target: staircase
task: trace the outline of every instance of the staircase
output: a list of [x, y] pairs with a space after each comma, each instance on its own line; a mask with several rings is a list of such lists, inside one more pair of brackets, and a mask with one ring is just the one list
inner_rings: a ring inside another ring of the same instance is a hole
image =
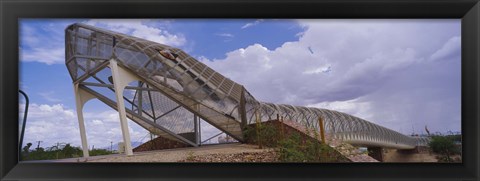
[[159, 84], [153, 81], [146, 80], [148, 83], [156, 88], [166, 96], [177, 103], [193, 113], [197, 115], [205, 121], [222, 131], [236, 139], [236, 140], [243, 141], [243, 135], [240, 122], [224, 114], [217, 111], [213, 108], [208, 107], [189, 98], [183, 95], [179, 92], [177, 92], [161, 84]]

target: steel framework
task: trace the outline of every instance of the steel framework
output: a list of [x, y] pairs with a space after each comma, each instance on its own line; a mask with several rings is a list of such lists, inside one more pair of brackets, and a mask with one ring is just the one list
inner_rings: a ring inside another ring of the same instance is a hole
[[262, 121], [274, 120], [277, 114], [287, 119], [299, 122], [310, 128], [319, 129], [317, 118], [321, 117], [324, 121], [326, 132], [330, 137], [337, 138], [354, 145], [388, 147], [400, 149], [413, 149], [417, 144], [417, 139], [402, 134], [359, 118], [343, 113], [331, 110], [261, 102], [257, 100], [241, 85], [224, 76], [177, 48], [83, 24], [73, 24], [66, 28], [66, 65], [70, 73], [75, 88], [77, 100], [77, 110], [82, 138], [82, 147], [88, 148], [86, 140], [82, 111], [83, 106], [88, 100], [96, 98], [114, 109], [119, 111], [124, 138], [128, 150], [129, 142], [128, 127], [122, 117], [128, 117], [133, 121], [154, 134], [195, 146], [200, 144], [200, 130], [198, 124], [199, 117], [237, 140], [243, 141], [242, 128], [248, 124], [255, 123], [257, 117]]

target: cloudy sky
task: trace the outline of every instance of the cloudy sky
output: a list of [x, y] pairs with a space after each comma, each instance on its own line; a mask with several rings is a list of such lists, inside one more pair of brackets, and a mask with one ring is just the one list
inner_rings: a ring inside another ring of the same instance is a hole
[[[26, 91], [30, 98], [30, 105], [24, 143], [42, 141], [43, 146], [50, 146], [58, 142], [80, 146], [80, 140], [71, 79], [64, 63], [64, 30], [69, 24], [80, 22], [147, 39], [180, 48], [229, 78], [245, 86], [257, 100], [269, 102], [325, 108], [348, 113], [405, 134], [423, 133], [426, 125], [431, 132], [461, 131], [460, 102], [461, 91], [460, 20], [260, 20], [253, 19], [233, 20], [177, 20], [127, 20], [51, 19], [21, 19], [20, 24], [20, 89]], [[111, 141], [116, 143], [122, 140], [117, 113], [99, 101], [91, 100], [84, 108], [89, 146], [108, 147]], [[132, 141], [148, 141], [148, 133], [133, 122], [129, 122]], [[219, 132], [203, 122], [204, 138]], [[24, 101], [20, 98], [20, 120], [23, 114]]]

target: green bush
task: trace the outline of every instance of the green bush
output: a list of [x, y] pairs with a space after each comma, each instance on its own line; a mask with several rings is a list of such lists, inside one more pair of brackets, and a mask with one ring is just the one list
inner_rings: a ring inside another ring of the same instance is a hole
[[[278, 155], [281, 162], [336, 162], [349, 161], [343, 157], [332, 148], [325, 144], [324, 144], [317, 140], [305, 135], [294, 132], [290, 134], [282, 135], [279, 127], [268, 123], [263, 123], [261, 124], [251, 125], [245, 129], [244, 136], [248, 143], [258, 144], [261, 149], [264, 146], [274, 148]], [[306, 129], [310, 132], [313, 131], [313, 136], [318, 138], [318, 133], [314, 130]]]
[[277, 148], [277, 152], [279, 153], [279, 161], [286, 162], [306, 162], [307, 160], [306, 156], [301, 144], [302, 140], [299, 134], [295, 133], [284, 139], [280, 141]]
[[[106, 155], [108, 155], [114, 153], [110, 151], [105, 149], [94, 149], [89, 151], [90, 156]], [[83, 153], [82, 154], [83, 156]]]
[[332, 148], [327, 145], [320, 142], [316, 140], [310, 139], [308, 136], [304, 141], [298, 133], [295, 133], [290, 136], [280, 141], [277, 148], [279, 155], [279, 161], [286, 162], [336, 162], [349, 161], [344, 158]]
[[276, 125], [268, 124], [255, 124], [257, 125], [247, 127], [244, 132], [244, 135], [245, 139], [252, 143], [257, 144], [261, 147], [265, 146], [268, 147], [274, 147], [276, 146], [278, 141], [279, 141], [279, 130], [274, 126]]
[[[81, 148], [79, 147], [74, 147], [69, 144], [67, 144], [61, 149], [60, 149], [56, 146], [48, 147], [50, 148], [45, 149], [41, 147], [37, 148], [34, 150], [29, 150], [32, 145], [31, 143], [27, 143], [27, 145], [22, 149], [21, 156], [22, 160], [26, 161], [27, 160], [50, 160], [57, 159], [74, 158], [81, 157], [83, 156], [83, 152]], [[92, 156], [112, 154], [113, 152], [103, 149], [94, 149], [89, 151], [90, 156]]]
[[459, 154], [459, 150], [455, 145], [454, 141], [457, 137], [445, 136], [432, 136], [429, 145], [430, 149], [434, 152], [440, 154], [439, 161], [442, 162], [451, 162], [455, 161], [450, 157], [455, 154]]

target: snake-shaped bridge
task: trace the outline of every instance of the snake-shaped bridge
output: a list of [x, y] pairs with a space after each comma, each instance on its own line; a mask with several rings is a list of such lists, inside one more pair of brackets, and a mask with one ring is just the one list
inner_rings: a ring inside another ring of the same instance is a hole
[[399, 149], [413, 149], [423, 141], [397, 132], [354, 116], [331, 110], [261, 102], [255, 98], [241, 85], [222, 75], [183, 51], [177, 48], [103, 29], [83, 24], [73, 24], [66, 28], [66, 63], [75, 87], [78, 114], [82, 139], [82, 147], [88, 148], [86, 140], [82, 109], [85, 102], [94, 98], [98, 99], [119, 112], [122, 123], [123, 134], [126, 145], [127, 154], [131, 154], [130, 141], [127, 125], [124, 116], [129, 118], [144, 128], [157, 135], [194, 146], [200, 146], [200, 134], [199, 117], [239, 141], [243, 141], [242, 127], [257, 121], [266, 121], [274, 119], [278, 115], [290, 120], [298, 122], [310, 128], [320, 129], [318, 118], [323, 118], [325, 132], [329, 136], [357, 146], [376, 147], [385, 147]]

